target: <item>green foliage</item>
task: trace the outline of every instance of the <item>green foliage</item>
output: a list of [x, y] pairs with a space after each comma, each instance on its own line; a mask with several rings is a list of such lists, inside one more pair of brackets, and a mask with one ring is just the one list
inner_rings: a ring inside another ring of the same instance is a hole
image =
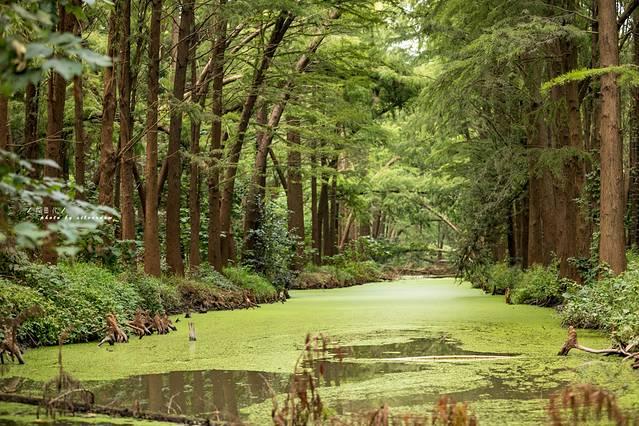
[[[55, 236], [57, 241], [56, 250], [60, 255], [75, 255], [78, 251], [82, 239], [98, 231], [103, 224], [107, 221], [107, 217], [117, 217], [118, 213], [113, 209], [103, 206], [97, 206], [84, 201], [75, 199], [76, 187], [63, 181], [47, 178], [42, 180], [30, 178], [27, 173], [39, 165], [46, 165], [50, 167], [59, 167], [51, 160], [40, 160], [28, 161], [20, 159], [16, 154], [0, 151], [0, 215], [7, 220], [0, 221], [0, 244], [9, 241], [19, 250], [34, 250], [41, 246], [48, 238]], [[58, 221], [42, 221], [42, 215], [61, 216]], [[55, 209], [55, 211], [45, 211], [45, 209]], [[45, 207], [45, 200], [50, 204]]]
[[554, 263], [547, 267], [539, 265], [534, 265], [522, 274], [521, 280], [515, 287], [511, 295], [511, 299], [513, 303], [522, 304], [529, 304], [543, 306], [553, 306], [561, 303], [563, 299], [562, 295], [566, 289], [566, 281], [559, 279], [557, 264]]
[[0, 318], [12, 318], [23, 312], [37, 307], [39, 311], [34, 317], [29, 317], [21, 326], [18, 331], [18, 337], [19, 341], [28, 343], [35, 342], [55, 342], [60, 331], [60, 325], [58, 321], [58, 312], [55, 306], [50, 301], [35, 290], [0, 278]]
[[295, 280], [295, 288], [307, 289], [308, 288], [331, 288], [342, 287], [379, 281], [384, 278], [384, 274], [380, 265], [373, 261], [356, 261], [344, 259], [344, 257], [339, 256], [331, 258], [333, 261], [329, 264], [320, 266], [314, 265], [307, 265]]
[[175, 313], [180, 310], [182, 303], [179, 293], [176, 287], [165, 279], [149, 276], [139, 271], [131, 270], [121, 274], [118, 278], [122, 282], [135, 288], [140, 300], [139, 307], [148, 311], [152, 314], [159, 313]]
[[618, 66], [614, 66], [598, 68], [583, 68], [571, 71], [554, 78], [543, 84], [541, 89], [544, 94], [548, 94], [551, 89], [556, 86], [561, 86], [571, 82], [579, 82], [588, 79], [595, 79], [609, 73], [613, 73], [620, 76], [619, 82], [623, 85], [627, 85], [631, 87], [636, 87], [639, 83], [639, 73], [636, 65], [622, 65]]
[[488, 274], [489, 275], [488, 284], [488, 289], [494, 294], [504, 294], [507, 288], [513, 289], [521, 282], [523, 273], [520, 267], [511, 266], [506, 262], [499, 262], [490, 267]]
[[255, 240], [253, 253], [244, 253], [243, 262], [256, 272], [264, 275], [278, 289], [289, 287], [293, 276], [290, 267], [294, 254], [295, 240], [288, 232], [287, 217], [287, 210], [278, 207], [275, 202], [268, 202], [262, 206], [260, 226], [257, 230], [248, 231], [252, 234], [246, 237]]
[[276, 297], [277, 293], [275, 288], [267, 279], [245, 267], [227, 267], [223, 269], [223, 274], [236, 286], [243, 289], [248, 290], [256, 297], [258, 302], [266, 301]]
[[209, 264], [201, 264], [197, 269], [189, 272], [189, 278], [207, 284], [207, 285], [217, 287], [224, 290], [236, 291], [241, 288], [237, 286], [222, 274], [218, 272]]
[[631, 262], [627, 271], [618, 277], [609, 276], [581, 286], [574, 285], [569, 288], [565, 295], [566, 301], [561, 311], [562, 320], [564, 324], [579, 327], [601, 329], [611, 333], [613, 340], [624, 345], [635, 343], [639, 343], [639, 265], [631, 254], [630, 258]]
[[[7, 94], [23, 89], [28, 83], [36, 83], [50, 70], [59, 74], [67, 80], [82, 73], [82, 63], [92, 66], [102, 67], [111, 65], [111, 58], [96, 53], [84, 47], [82, 38], [69, 33], [56, 32], [56, 25], [59, 18], [56, 3], [42, 2], [34, 0], [24, 0], [0, 5], [0, 93]], [[70, 3], [62, 3], [68, 13], [80, 19], [85, 18], [83, 9], [74, 6]]]

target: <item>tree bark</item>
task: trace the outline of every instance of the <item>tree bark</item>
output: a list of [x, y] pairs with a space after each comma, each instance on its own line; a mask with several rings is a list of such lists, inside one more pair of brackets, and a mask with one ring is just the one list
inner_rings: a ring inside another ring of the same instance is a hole
[[296, 127], [299, 127], [299, 120], [293, 118], [288, 120], [291, 128], [287, 133], [288, 151], [287, 201], [288, 215], [288, 225], [289, 235], [295, 238], [296, 252], [294, 260], [292, 265], [294, 270], [299, 270], [303, 268], [304, 264], [304, 243], [305, 239], [304, 220], [304, 209], [303, 188], [301, 170], [301, 141], [299, 132]]
[[131, 0], [122, 0], [122, 9], [120, 13], [121, 25], [119, 58], [120, 62], [119, 93], [119, 133], [121, 150], [119, 154], [120, 164], [119, 170], [120, 174], [120, 191], [121, 235], [121, 240], [135, 240], [134, 180], [133, 175], [134, 150], [130, 138], [132, 126], [130, 108], [131, 83], [130, 60], [131, 48], [130, 43], [131, 33], [130, 29], [131, 23]]
[[223, 136], [222, 127], [222, 118], [224, 110], [223, 97], [224, 75], [227, 23], [223, 13], [226, 0], [219, 0], [219, 11], [214, 31], [216, 37], [213, 52], [213, 61], [212, 66], [213, 80], [212, 109], [213, 121], [211, 127], [211, 145], [210, 149], [211, 163], [208, 180], [209, 214], [208, 237], [208, 262], [219, 272], [222, 268], [220, 208], [220, 175], [221, 171], [220, 162], [222, 155], [222, 140]]
[[317, 169], [317, 157], [315, 152], [313, 152], [310, 159], [312, 176], [311, 177], [311, 217], [312, 239], [312, 247], [314, 251], [313, 258], [314, 264], [319, 265], [321, 264], [321, 221], [319, 216], [318, 205], [317, 176], [316, 177]]
[[[75, 183], [84, 189], [76, 193], [76, 198], [85, 199], [86, 171], [86, 135], [84, 129], [84, 114], [83, 91], [83, 80], [81, 75], [74, 77], [73, 84], [74, 106], [74, 123], [75, 145]], [[81, 21], [76, 17], [74, 32], [77, 37], [81, 36]], [[79, 2], [77, 0], [73, 3], [77, 6]]]
[[[620, 98], [616, 73], [611, 72], [601, 76], [601, 91], [602, 97], [600, 134], [601, 144], [600, 154], [601, 158], [600, 228], [600, 261], [609, 265], [615, 274], [621, 274], [626, 269], [624, 227], [624, 215], [623, 148], [620, 138], [619, 130], [620, 108]], [[617, 66], [619, 62], [617, 18], [616, 13], [616, 3], [608, 0], [599, 0], [599, 42], [601, 67]]]
[[[61, 174], [61, 168], [65, 160], [63, 156], [63, 143], [64, 111], [66, 99], [66, 88], [67, 82], [61, 75], [51, 72], [49, 78], [48, 86], [47, 115], [46, 146], [45, 153], [46, 159], [54, 161], [60, 167], [54, 167], [47, 165], [44, 168], [44, 176], [51, 178], [59, 178]], [[63, 5], [59, 2], [58, 7], [59, 24], [57, 29], [61, 32], [71, 32], [73, 29], [73, 19], [67, 13]], [[55, 236], [44, 245], [42, 252], [42, 260], [46, 263], [57, 263], [57, 254], [54, 249], [55, 243]], [[44, 208], [49, 212], [48, 216], [45, 212], [45, 224], [51, 223], [55, 219], [46, 219], [53, 217], [54, 213], [51, 210], [54, 205], [51, 199], [47, 198], [44, 203]]]
[[[168, 154], [168, 171], [167, 184], [168, 188], [166, 212], [166, 225], [167, 263], [172, 274], [180, 276], [184, 275], [184, 266], [182, 257], [181, 242], [180, 210], [181, 202], [181, 174], [182, 168], [180, 151], [182, 124], [182, 111], [178, 108], [171, 111]], [[190, 0], [183, 5], [179, 28], [179, 40], [177, 48], [173, 92], [175, 102], [182, 102], [184, 97], [190, 40], [193, 18], [194, 1]]]
[[158, 108], [160, 52], [162, 0], [152, 0], [152, 10], [150, 31], [149, 52], [148, 87], [146, 134], [146, 158], [145, 169], [146, 183], [144, 237], [144, 269], [147, 274], [154, 276], [160, 276], [161, 272], [158, 209], [158, 140], [157, 122], [158, 118]]
[[[115, 65], [105, 68], [102, 110], [102, 123], [100, 139], [100, 175], [98, 187], [99, 196], [97, 201], [102, 205], [113, 206], [114, 175], [116, 166], [115, 161], [115, 156], [113, 144], [113, 126], [115, 117], [116, 103], [116, 90]], [[109, 29], [107, 45], [107, 55], [112, 58], [115, 58], [118, 33], [117, 23], [118, 19], [118, 10], [112, 12], [109, 21]]]
[[[39, 105], [39, 94], [40, 84], [29, 83], [26, 88], [25, 93], [25, 107], [24, 130], [24, 136], [22, 156], [25, 158], [30, 160], [38, 158], [40, 155], [40, 149], [38, 141], [38, 127]], [[30, 173], [33, 178], [38, 174], [36, 170]]]
[[[200, 229], [201, 225], [200, 208], [200, 174], [197, 157], [199, 156], [200, 132], [200, 123], [199, 119], [191, 118], [191, 144], [190, 149], [191, 155], [189, 181], [189, 207], [190, 229], [189, 252], [189, 268], [192, 270], [196, 269], [201, 264], [200, 247]], [[194, 39], [191, 48], [191, 86], [196, 87], [197, 79], [196, 43]], [[206, 97], [202, 96], [199, 101], [202, 107], [204, 107]]]
[[[630, 161], [630, 178], [629, 201], [628, 205], [629, 211], [630, 224], [628, 232], [628, 242], [630, 247], [639, 247], [639, 88], [631, 88], [632, 104], [632, 113], [630, 143], [629, 151]], [[639, 67], [639, 16], [633, 17], [633, 63]]]
[[249, 122], [252, 115], [259, 91], [263, 84], [267, 72], [274, 56], [288, 29], [294, 20], [294, 16], [286, 11], [282, 11], [279, 15], [261, 59], [260, 63], [256, 69], [242, 111], [238, 125], [236, 140], [230, 150], [228, 158], [228, 166], [225, 173], [225, 183], [221, 201], [220, 220], [222, 233], [221, 242], [222, 263], [226, 264], [232, 253], [232, 244], [233, 238], [231, 230], [231, 214], [236, 174], [242, 148]]

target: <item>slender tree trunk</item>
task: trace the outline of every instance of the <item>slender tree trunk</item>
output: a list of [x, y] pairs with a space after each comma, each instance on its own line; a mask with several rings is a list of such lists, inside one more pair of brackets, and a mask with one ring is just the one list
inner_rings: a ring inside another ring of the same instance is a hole
[[305, 238], [304, 221], [304, 207], [303, 190], [301, 170], [301, 154], [300, 150], [301, 144], [300, 135], [297, 129], [299, 126], [299, 120], [293, 118], [288, 120], [291, 127], [287, 134], [288, 152], [287, 200], [288, 216], [288, 226], [289, 234], [295, 238], [296, 242], [296, 255], [293, 264], [294, 270], [300, 270], [304, 265], [304, 242]]
[[[632, 100], [632, 112], [630, 144], [630, 175], [629, 208], [630, 225], [628, 232], [629, 245], [632, 247], [639, 247], [639, 88], [634, 88], [631, 90]], [[639, 16], [636, 15], [633, 20], [633, 63], [639, 67]]]
[[120, 158], [120, 190], [121, 240], [135, 240], [134, 180], [133, 175], [134, 151], [130, 138], [132, 125], [130, 107], [131, 83], [130, 60], [131, 48], [130, 44], [131, 34], [130, 28], [131, 24], [131, 0], [122, 0], [121, 23], [120, 50], [119, 55], [120, 65], [119, 92], [119, 114]]
[[[197, 159], [200, 153], [199, 145], [200, 143], [200, 123], [199, 119], [191, 118], [191, 144], [190, 149], [191, 155], [189, 181], [189, 206], [190, 228], [189, 255], [189, 266], [191, 270], [196, 269], [201, 264], [200, 247], [200, 229], [201, 225], [200, 198], [200, 173]], [[196, 42], [195, 39], [191, 47], [191, 87], [193, 91], [196, 86], [197, 80]], [[202, 95], [200, 102], [203, 110], [206, 97]]]
[[0, 95], [0, 150], [9, 151], [9, 132], [9, 110], [8, 97]]
[[331, 257], [331, 221], [329, 203], [330, 205], [329, 188], [329, 184], [328, 177], [324, 174], [322, 178], [319, 201], [318, 213], [321, 225], [322, 256], [322, 261], [325, 256]]
[[[61, 167], [65, 160], [63, 157], [63, 142], [64, 113], [66, 97], [66, 81], [61, 75], [51, 72], [49, 76], [48, 88], [47, 113], [46, 147], [45, 152], [46, 159], [54, 161]], [[73, 21], [66, 11], [61, 2], [58, 6], [59, 25], [58, 30], [61, 32], [70, 32], [73, 28]], [[56, 263], [57, 259], [57, 254], [54, 249], [55, 245], [55, 237], [45, 244], [42, 251], [42, 260], [46, 263]], [[48, 166], [47, 164], [44, 168], [44, 176], [51, 178], [58, 178], [62, 175], [60, 168]], [[45, 210], [48, 211], [48, 217], [51, 217], [55, 214], [51, 211], [54, 205], [51, 199], [47, 198], [44, 203]], [[45, 219], [45, 223], [50, 223], [54, 219]]]
[[266, 173], [268, 154], [268, 146], [261, 141], [266, 137], [267, 113], [267, 106], [263, 101], [256, 111], [256, 122], [257, 126], [256, 135], [256, 151], [252, 179], [248, 194], [245, 199], [244, 234], [244, 255], [250, 258], [257, 254], [253, 252], [259, 243], [259, 233], [255, 231], [259, 229], [261, 223], [263, 214], [266, 179]]
[[[115, 167], [115, 156], [113, 144], [113, 128], [116, 106], [116, 89], [115, 66], [105, 68], [104, 74], [104, 82], [102, 112], [102, 123], [100, 141], [100, 175], [98, 188], [99, 192], [98, 202], [103, 205], [114, 206], [113, 196]], [[112, 12], [109, 21], [109, 29], [107, 45], [107, 55], [114, 59], [116, 55], [116, 48], [118, 35], [118, 10]]]
[[314, 251], [313, 260], [314, 264], [319, 265], [321, 264], [321, 221], [319, 217], [318, 204], [317, 177], [316, 175], [317, 171], [317, 158], [315, 152], [313, 152], [310, 159], [312, 172], [311, 181], [311, 216], [312, 238], [312, 247]]
[[212, 67], [213, 79], [212, 110], [213, 120], [211, 128], [211, 145], [210, 149], [211, 163], [208, 180], [209, 212], [208, 239], [208, 261], [217, 271], [221, 271], [223, 265], [221, 251], [220, 195], [220, 161], [222, 157], [222, 119], [224, 106], [223, 101], [224, 72], [226, 41], [227, 22], [224, 18], [224, 7], [227, 0], [219, 0], [219, 10], [215, 27], [215, 38]]
[[[620, 110], [620, 98], [616, 74], [611, 72], [601, 76], [601, 88], [602, 98], [600, 134], [601, 142], [601, 182], [600, 205], [600, 261], [609, 265], [616, 275], [622, 273], [626, 268], [624, 236], [623, 171], [623, 148], [620, 138], [619, 130]], [[601, 67], [617, 66], [619, 62], [616, 2], [605, 0], [599, 0], [599, 42]]]
[[[168, 156], [168, 173], [167, 182], [168, 190], [166, 212], [166, 226], [167, 262], [171, 273], [180, 276], [184, 275], [184, 268], [182, 256], [181, 243], [180, 209], [181, 203], [181, 158], [180, 154], [182, 123], [182, 113], [179, 108], [172, 110], [170, 121]], [[188, 62], [188, 57], [193, 18], [194, 3], [190, 0], [183, 5], [180, 21], [179, 32], [179, 40], [177, 48], [173, 93], [174, 99], [178, 102], [182, 102], [184, 95]]]
[[[82, 192], [76, 193], [76, 197], [81, 199], [85, 198], [86, 170], [86, 149], [85, 145], [86, 141], [86, 137], [84, 129], [84, 115], [83, 92], [83, 80], [81, 75], [74, 77], [73, 82], [74, 108], [74, 122], [75, 144], [75, 180], [76, 184], [83, 188]], [[80, 20], [76, 18], [74, 32], [77, 37], [81, 36], [81, 24]], [[76, 0], [73, 5], [82, 5]]]
[[221, 202], [220, 217], [221, 228], [223, 233], [221, 240], [222, 263], [226, 264], [232, 253], [233, 236], [231, 226], [231, 214], [236, 174], [242, 148], [249, 122], [252, 115], [259, 91], [263, 84], [267, 72], [278, 47], [295, 17], [288, 12], [282, 11], [278, 17], [260, 62], [255, 71], [252, 82], [242, 109], [235, 142], [229, 151], [228, 164], [225, 175], [225, 183]]
[[83, 92], [82, 77], [77, 75], [74, 79], [73, 91], [74, 95], [74, 129], [76, 145], [75, 148], [75, 180], [77, 185], [83, 187], [83, 191], [75, 196], [79, 198], [84, 198], [84, 194], [86, 182], [86, 159], [86, 149], [85, 145], [86, 141], [86, 136], [84, 131], [83, 118]]
[[160, 277], [161, 271], [158, 208], [158, 170], [158, 132], [157, 128], [158, 114], [159, 75], [160, 57], [159, 58], [161, 30], [162, 0], [152, 0], [152, 10], [149, 47], [148, 92], [146, 126], [146, 158], [145, 169], [146, 183], [144, 237], [144, 269], [147, 274]]
[[[331, 185], [329, 191], [330, 208], [329, 209], [329, 236], [327, 239], [331, 256], [337, 254], [337, 231], [339, 228], [339, 204], [337, 198], [337, 175], [335, 174], [332, 178]], [[336, 169], [337, 164], [337, 158], [334, 163]]]
[[[40, 157], [40, 148], [38, 140], [38, 127], [39, 105], [39, 93], [40, 87], [39, 83], [29, 83], [26, 88], [25, 93], [25, 104], [24, 133], [23, 149], [22, 156], [27, 159], [32, 160]], [[35, 168], [30, 174], [33, 178], [39, 175], [38, 170]]]

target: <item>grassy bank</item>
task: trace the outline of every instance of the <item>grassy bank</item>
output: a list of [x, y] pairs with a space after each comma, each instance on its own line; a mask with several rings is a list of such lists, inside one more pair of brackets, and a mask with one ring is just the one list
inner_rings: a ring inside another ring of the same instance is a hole
[[92, 341], [102, 337], [105, 315], [113, 312], [121, 322], [132, 319], [137, 309], [147, 310], [150, 314], [172, 314], [180, 312], [233, 309], [251, 306], [256, 303], [266, 303], [276, 301], [278, 293], [274, 286], [264, 278], [244, 268], [238, 267], [225, 268], [222, 275], [206, 265], [183, 278], [173, 277], [150, 277], [137, 270], [114, 272], [94, 264], [80, 263], [67, 263], [54, 266], [28, 262], [24, 262], [13, 267], [10, 275], [0, 279], [0, 318], [12, 318], [20, 313], [29, 311], [29, 318], [20, 326], [18, 337], [21, 344], [29, 346], [51, 345], [57, 343], [60, 334], [65, 332], [67, 342], [83, 342]]
[[349, 261], [351, 260], [319, 266], [315, 265], [307, 265], [304, 270], [298, 275], [294, 281], [294, 288], [299, 289], [321, 289], [347, 287], [349, 286], [381, 281], [390, 278], [389, 273], [385, 272], [381, 266], [373, 261]]

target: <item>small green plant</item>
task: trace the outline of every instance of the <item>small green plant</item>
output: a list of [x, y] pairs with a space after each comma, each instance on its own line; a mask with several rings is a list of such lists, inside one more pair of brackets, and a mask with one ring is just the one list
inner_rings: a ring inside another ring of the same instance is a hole
[[223, 274], [236, 286], [243, 289], [248, 290], [256, 297], [258, 303], [270, 300], [277, 296], [277, 292], [275, 288], [267, 279], [260, 275], [253, 272], [248, 267], [228, 267], [223, 269]]
[[543, 306], [553, 306], [562, 302], [563, 298], [563, 294], [566, 289], [567, 282], [558, 278], [558, 273], [557, 264], [553, 262], [550, 266], [534, 265], [522, 274], [520, 282], [515, 287], [511, 295], [513, 303], [520, 304], [529, 304]]
[[517, 286], [522, 279], [523, 273], [519, 267], [510, 266], [507, 262], [499, 262], [490, 267], [488, 274], [489, 275], [487, 287], [487, 290], [495, 294], [504, 294], [508, 288], [513, 289]]

